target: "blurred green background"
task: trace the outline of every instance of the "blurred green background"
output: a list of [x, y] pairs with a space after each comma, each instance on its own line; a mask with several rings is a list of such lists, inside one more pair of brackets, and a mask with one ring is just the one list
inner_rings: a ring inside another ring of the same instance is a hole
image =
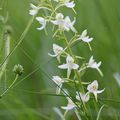
[[[24, 73], [18, 80], [19, 84], [18, 84], [5, 96], [0, 100], [0, 120], [53, 120], [53, 118], [57, 119], [54, 112], [52, 108], [55, 107], [59, 107], [62, 105], [66, 105], [67, 101], [63, 98], [54, 96], [46, 95], [41, 95], [36, 92], [47, 93], [55, 93], [55, 87], [54, 83], [49, 79], [54, 75], [61, 73], [57, 68], [56, 60], [52, 59], [48, 56], [48, 52], [52, 52], [52, 43], [55, 43], [56, 41], [52, 39], [52, 30], [50, 25], [47, 29], [48, 33], [47, 37], [44, 31], [37, 31], [36, 28], [40, 25], [35, 19], [22, 43], [17, 49], [11, 56], [8, 64], [6, 74], [0, 82], [0, 90], [1, 94], [5, 89], [4, 85], [7, 84], [7, 86], [11, 83], [15, 76], [12, 71], [14, 64], [20, 64], [24, 66]], [[85, 43], [75, 45], [72, 50], [79, 55], [87, 58], [88, 60], [91, 55], [94, 55], [96, 60], [102, 60], [102, 65], [101, 69], [104, 73], [104, 77], [102, 79], [97, 72], [93, 70], [88, 70], [82, 80], [92, 81], [97, 79], [100, 84], [100, 88], [106, 88], [105, 92], [99, 96], [105, 100], [101, 101], [109, 106], [103, 110], [102, 114], [103, 120], [109, 119], [110, 120], [120, 120], [120, 87], [113, 76], [114, 73], [120, 73], [120, 0], [75, 0], [76, 5], [75, 9], [78, 13], [76, 16], [77, 20], [75, 25], [80, 34], [84, 29], [88, 29], [89, 35], [95, 38], [91, 45], [93, 49], [91, 53]], [[0, 11], [0, 15], [6, 16], [7, 11], [8, 13], [8, 20], [7, 24], [11, 27], [12, 31], [11, 36], [11, 50], [18, 41], [20, 36], [26, 27], [28, 22], [31, 17], [28, 13], [30, 8], [30, 3], [35, 1], [29, 0], [0, 0], [0, 8], [4, 8]], [[0, 57], [0, 61], [1, 63], [4, 57], [3, 52], [3, 40], [2, 22], [0, 22]], [[73, 12], [67, 9], [64, 9], [64, 14], [71, 16], [72, 19], [75, 15]], [[71, 120], [76, 119], [71, 117]]]

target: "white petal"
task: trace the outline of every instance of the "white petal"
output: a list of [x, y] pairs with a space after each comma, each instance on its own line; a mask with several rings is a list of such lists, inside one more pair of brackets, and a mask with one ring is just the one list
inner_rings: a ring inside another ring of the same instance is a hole
[[53, 44], [53, 49], [57, 49], [55, 48], [62, 49], [62, 50], [64, 49], [60, 46], [56, 44]]
[[37, 14], [37, 11], [35, 10], [29, 10], [29, 14], [34, 16], [35, 15]]
[[67, 74], [67, 78], [69, 78], [71, 73], [71, 68], [68, 67]]
[[96, 65], [99, 67], [100, 67], [102, 62], [101, 61]]
[[94, 95], [97, 102], [97, 92], [93, 92]]
[[75, 5], [74, 1], [70, 2], [65, 3], [66, 7], [71, 8], [75, 7]]
[[39, 28], [36, 29], [41, 30], [45, 28], [46, 26], [46, 20], [42, 17], [36, 17], [36, 19], [42, 26]]
[[93, 38], [85, 37], [81, 39], [83, 40], [82, 41], [89, 43], [90, 42], [94, 39]]
[[75, 25], [76, 19], [75, 17], [71, 24], [71, 27], [73, 27], [74, 23]]
[[63, 106], [60, 108], [67, 110], [71, 110], [76, 107], [73, 105], [66, 105], [68, 106]]
[[74, 19], [71, 23], [71, 21], [69, 17], [70, 16], [66, 16], [64, 23], [64, 26], [67, 31], [71, 30], [70, 29], [74, 31], [75, 32], [76, 32], [74, 27], [72, 26], [75, 24], [76, 18], [74, 18]]
[[61, 108], [65, 110], [69, 110], [70, 108], [67, 106], [61, 106]]
[[47, 54], [52, 57], [56, 57], [58, 55], [54, 55], [50, 53]]
[[61, 13], [57, 13], [56, 18], [56, 20], [62, 20], [64, 17], [65, 16]]
[[78, 65], [74, 63], [73, 62], [72, 69], [78, 69], [79, 67], [79, 65]]
[[86, 37], [87, 33], [87, 30], [84, 30], [81, 35], [80, 38], [82, 38]]
[[60, 46], [56, 44], [53, 44], [53, 50], [56, 55], [59, 55], [63, 52], [63, 48]]
[[64, 28], [67, 32], [71, 30], [70, 29], [68, 26], [64, 26]]
[[90, 93], [91, 92], [97, 91], [98, 87], [98, 83], [96, 79], [95, 81], [94, 81], [90, 84], [88, 85], [87, 89]]
[[93, 63], [94, 61], [93, 56], [91, 56], [89, 60], [89, 63]]
[[[95, 59], [94, 61], [93, 56], [91, 56], [89, 60], [88, 67], [95, 68], [93, 69], [99, 69], [99, 68], [101, 64], [101, 60], [99, 63], [95, 62]], [[100, 70], [98, 70], [98, 71], [99, 71]]]
[[70, 24], [71, 22], [70, 17], [68, 16], [66, 16], [65, 19], [66, 24]]
[[35, 15], [36, 15], [39, 9], [40, 8], [32, 4], [30, 4], [30, 5], [32, 9], [33, 10], [29, 10], [29, 14], [34, 16]]
[[38, 7], [37, 7], [31, 3], [30, 6], [32, 9], [38, 9]]
[[76, 33], [77, 33], [77, 30], [73, 27], [71, 27], [71, 30]]
[[105, 88], [102, 90], [97, 90], [97, 92], [98, 94], [103, 92], [105, 89]]
[[46, 27], [42, 26], [39, 28], [36, 29], [38, 30], [42, 30]]
[[74, 60], [69, 54], [66, 59], [66, 63], [73, 63], [74, 61]]
[[97, 80], [95, 80], [90, 84], [97, 87], [95, 88], [98, 89], [98, 84]]
[[37, 18], [35, 19], [41, 23], [42, 23], [46, 20], [42, 17], [35, 17]]
[[64, 65], [59, 65], [58, 68], [63, 69], [68, 69], [68, 64], [62, 64]]

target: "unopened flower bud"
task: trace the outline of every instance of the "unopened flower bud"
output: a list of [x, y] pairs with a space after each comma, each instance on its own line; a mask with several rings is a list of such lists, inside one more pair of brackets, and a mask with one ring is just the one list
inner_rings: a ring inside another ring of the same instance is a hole
[[19, 76], [23, 74], [24, 70], [23, 66], [19, 64], [17, 65], [15, 65], [13, 69], [13, 71], [14, 73], [19, 75]]

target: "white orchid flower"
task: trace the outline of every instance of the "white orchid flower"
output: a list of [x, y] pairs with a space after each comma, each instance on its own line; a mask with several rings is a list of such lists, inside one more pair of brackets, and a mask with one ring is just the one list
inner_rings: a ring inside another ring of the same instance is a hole
[[74, 18], [74, 19], [71, 23], [70, 17], [68, 16], [66, 16], [65, 21], [65, 30], [68, 31], [71, 29], [73, 32], [77, 32], [75, 28], [74, 27], [75, 21], [76, 23], [76, 18]]
[[39, 30], [45, 29], [46, 25], [46, 21], [47, 22], [43, 17], [36, 17], [36, 19], [41, 25], [41, 27], [39, 28], [36, 29]]
[[55, 0], [53, 1], [60, 2], [65, 6], [69, 8], [74, 8], [75, 6], [75, 5], [74, 1], [66, 0]]
[[60, 31], [68, 31], [73, 30], [71, 31], [76, 32], [75, 28], [73, 26], [76, 20], [75, 18], [71, 23], [70, 17], [69, 19], [69, 16], [68, 16], [64, 18], [64, 15], [62, 13], [58, 13], [56, 16], [56, 20], [52, 21], [54, 20], [50, 21], [55, 25], [58, 25]]
[[99, 63], [95, 62], [95, 59], [94, 61], [93, 56], [91, 56], [88, 63], [87, 67], [90, 68], [97, 69], [101, 76], [103, 76], [103, 74], [101, 70], [99, 68], [101, 65], [101, 60]]
[[76, 99], [80, 101], [81, 101], [81, 98], [83, 102], [88, 102], [90, 98], [89, 93], [84, 94], [80, 92], [78, 92], [80, 93], [76, 92], [77, 96], [76, 94]]
[[92, 49], [90, 45], [90, 43], [93, 39], [94, 38], [90, 38], [88, 35], [87, 37], [87, 30], [84, 30], [78, 39], [79, 39], [88, 44], [91, 51]]
[[89, 36], [87, 36], [87, 30], [84, 30], [80, 36], [80, 38], [83, 42], [87, 42], [88, 43], [92, 41], [93, 39], [94, 38], [89, 38]]
[[33, 16], [37, 14], [39, 9], [40, 9], [40, 8], [36, 6], [31, 3], [30, 6], [30, 7], [33, 9], [29, 10], [29, 14]]
[[52, 23], [56, 25], [60, 25], [63, 24], [64, 20], [64, 15], [61, 13], [57, 13], [54, 21], [51, 21]]
[[63, 69], [67, 69], [67, 77], [68, 79], [71, 73], [71, 70], [74, 69], [78, 69], [79, 67], [79, 65], [74, 63], [74, 60], [69, 54], [66, 59], [66, 64], [60, 65], [59, 64], [58, 68]]
[[64, 51], [64, 49], [60, 46], [56, 44], [53, 44], [53, 49], [54, 55], [53, 55], [49, 53], [47, 54], [52, 57], [57, 57], [58, 62], [60, 63], [60, 57], [61, 55]]
[[71, 110], [75, 108], [76, 106], [74, 102], [68, 97], [67, 98], [68, 102], [67, 106], [61, 106], [62, 109], [67, 110]]
[[54, 25], [58, 25], [59, 29], [62, 31], [64, 31], [64, 15], [62, 13], [58, 13], [56, 16], [56, 19], [51, 21]]
[[62, 85], [65, 81], [61, 78], [58, 76], [53, 76], [52, 80], [56, 83], [54, 84], [57, 84], [58, 85], [56, 89], [56, 94], [60, 94], [60, 91], [62, 87]]
[[97, 94], [98, 94], [102, 93], [105, 89], [105, 88], [102, 90], [98, 90], [98, 84], [97, 80], [95, 80], [90, 84], [88, 85], [87, 89], [89, 93], [93, 93], [95, 97], [95, 98], [97, 102]]
[[75, 5], [74, 1], [69, 2], [71, 1], [69, 0], [61, 0], [59, 1], [63, 2], [64, 5], [69, 8], [74, 8], [75, 6]]

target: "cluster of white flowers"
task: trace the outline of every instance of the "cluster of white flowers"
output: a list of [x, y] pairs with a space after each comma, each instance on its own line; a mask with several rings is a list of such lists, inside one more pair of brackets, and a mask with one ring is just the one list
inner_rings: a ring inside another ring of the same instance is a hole
[[[57, 36], [57, 35], [61, 37], [62, 40], [64, 37], [65, 41], [63, 43], [67, 41], [66, 46], [65, 48], [60, 45], [57, 45], [55, 42], [53, 45], [53, 54], [49, 53], [47, 54], [52, 57], [56, 57], [59, 64], [58, 67], [60, 69], [66, 69], [67, 71], [67, 73], [66, 78], [63, 78], [57, 75], [55, 76], [53, 76], [52, 80], [57, 86], [56, 90], [56, 94], [60, 94], [62, 88], [62, 92], [64, 91], [63, 86], [63, 84], [67, 84], [68, 82], [72, 82], [78, 85], [78, 87], [80, 82], [79, 77], [77, 79], [77, 75], [80, 76], [81, 72], [87, 69], [88, 68], [96, 69], [100, 74], [102, 77], [103, 75], [99, 67], [101, 66], [101, 61], [97, 63], [93, 58], [93, 56], [92, 55], [87, 63], [83, 63], [83, 65], [80, 65], [79, 62], [78, 63], [80, 57], [79, 57], [75, 55], [70, 51], [72, 51], [71, 46], [77, 41], [81, 41], [88, 44], [90, 49], [91, 50], [90, 42], [94, 39], [93, 38], [88, 36], [87, 34], [88, 34], [87, 30], [85, 30], [80, 34], [78, 34], [78, 33], [74, 26], [76, 21], [76, 17], [72, 22], [69, 16], [64, 17], [63, 13], [57, 12], [57, 8], [58, 9], [64, 6], [73, 10], [74, 10], [75, 5], [74, 1], [68, 0], [54, 0], [56, 6], [53, 11], [50, 7], [46, 9], [51, 11], [50, 17], [49, 15], [44, 17], [38, 16], [40, 17], [36, 17], [36, 19], [41, 25], [42, 26], [36, 29], [41, 30], [46, 29], [47, 22], [48, 23], [53, 24], [53, 26], [57, 26], [56, 29], [55, 35], [53, 37]], [[67, 110], [70, 110], [77, 107], [76, 102], [76, 101], [83, 102], [84, 104], [90, 100], [90, 94], [92, 93], [94, 96], [96, 101], [98, 100], [97, 95], [98, 94], [103, 92], [105, 90], [98, 90], [98, 81], [96, 80], [92, 81], [94, 82], [90, 82], [85, 90], [79, 90], [75, 91], [76, 97], [75, 96], [76, 100], [74, 102], [69, 94], [66, 98], [68, 101], [68, 105], [60, 108]], [[33, 16], [36, 16], [38, 12], [40, 9], [41, 8], [36, 6], [32, 4], [31, 5], [32, 10], [30, 10], [29, 14]], [[66, 39], [65, 34], [66, 30], [68, 32], [71, 30], [75, 35], [69, 40]], [[61, 63], [65, 57], [66, 61], [66, 63], [61, 64]], [[53, 1], [49, 0], [50, 3], [51, 1], [51, 6]], [[72, 76], [72, 71], [74, 71], [74, 73]], [[43, 9], [47, 7], [43, 6]], [[84, 85], [82, 83], [82, 81], [80, 85]], [[61, 61], [61, 57], [63, 58]], [[52, 8], [54, 7], [53, 5]]]
[[[41, 25], [41, 27], [36, 29], [41, 30], [45, 29], [47, 21], [49, 21], [55, 25], [57, 25], [60, 31], [68, 31], [73, 30], [71, 31], [76, 32], [75, 27], [74, 29], [74, 24], [76, 20], [75, 17], [73, 21], [71, 21], [69, 16], [66, 16], [64, 19], [64, 15], [61, 13], [57, 13], [54, 19], [53, 20], [51, 19], [52, 20], [46, 19], [43, 17], [36, 17], [36, 19]], [[32, 9], [30, 11], [29, 9], [29, 14], [33, 16], [37, 15], [38, 11], [39, 11], [40, 7], [38, 7], [32, 4], [30, 4], [30, 5]], [[68, 0], [63, 1], [65, 0], [60, 0], [61, 4], [64, 3], [64, 5], [68, 6], [66, 7], [71, 7], [72, 8], [75, 4], [73, 2], [69, 2]], [[44, 7], [43, 9], [45, 9]]]

